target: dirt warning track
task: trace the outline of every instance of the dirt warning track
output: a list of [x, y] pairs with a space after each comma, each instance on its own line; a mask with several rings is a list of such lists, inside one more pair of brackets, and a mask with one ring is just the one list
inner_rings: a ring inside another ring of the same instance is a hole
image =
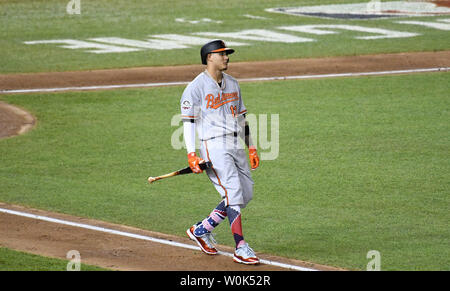
[[[307, 75], [354, 73], [400, 70], [408, 70], [432, 68], [450, 68], [450, 51], [435, 52], [402, 53], [392, 54], [370, 55], [343, 57], [334, 57], [314, 59], [296, 59], [253, 62], [243, 62], [235, 63], [231, 61], [227, 73], [238, 79], [296, 76]], [[0, 93], [21, 93], [16, 90], [63, 88], [70, 88], [66, 91], [75, 90], [80, 87], [92, 87], [97, 90], [96, 86], [112, 86], [108, 89], [116, 89], [115, 85], [150, 84], [160, 84], [189, 82], [205, 69], [203, 65], [188, 65], [186, 66], [150, 67], [85, 71], [40, 73], [28, 74], [8, 74], [0, 75]]]
[[65, 259], [68, 252], [72, 250], [79, 252], [83, 263], [119, 270], [167, 270], [171, 271], [182, 270], [199, 270], [218, 271], [222, 270], [249, 271], [272, 271], [295, 270], [307, 271], [322, 270], [340, 270], [336, 268], [258, 253], [262, 264], [255, 266], [248, 266], [234, 263], [230, 257], [233, 252], [232, 248], [218, 245], [219, 255], [211, 256], [203, 254], [194, 243], [187, 238], [174, 236], [95, 220], [82, 218], [51, 212], [0, 203], [0, 246], [51, 257]]

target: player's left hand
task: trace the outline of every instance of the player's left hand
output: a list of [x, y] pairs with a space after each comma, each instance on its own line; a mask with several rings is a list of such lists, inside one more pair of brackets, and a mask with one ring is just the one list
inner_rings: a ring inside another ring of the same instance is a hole
[[252, 171], [259, 167], [260, 160], [255, 147], [251, 146], [250, 148], [249, 146], [249, 158]]

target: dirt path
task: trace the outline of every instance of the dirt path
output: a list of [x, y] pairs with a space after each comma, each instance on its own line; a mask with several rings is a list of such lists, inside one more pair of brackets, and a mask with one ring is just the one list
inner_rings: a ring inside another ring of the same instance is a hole
[[[205, 255], [199, 250], [193, 250], [112, 234], [29, 218], [0, 212], [0, 246], [46, 256], [65, 259], [68, 251], [75, 250], [80, 253], [82, 263], [90, 264], [118, 270], [168, 270], [172, 271], [181, 270], [195, 270], [222, 271], [226, 270], [245, 271], [279, 271], [288, 269], [265, 264], [261, 264], [257, 266], [248, 266], [234, 263], [231, 258], [223, 255], [211, 256]], [[188, 237], [180, 237], [94, 220], [2, 203], [0, 201], [0, 208], [23, 212], [83, 224], [176, 242], [196, 246]], [[339, 270], [336, 268], [263, 254], [258, 254], [261, 259], [297, 266], [322, 270]], [[218, 249], [223, 252], [233, 253], [232, 248], [226, 246], [218, 245]]]
[[24, 110], [16, 106], [11, 105], [0, 101], [0, 139], [17, 135], [24, 134], [35, 126], [36, 120], [31, 114]]
[[[274, 61], [233, 63], [231, 58], [228, 73], [236, 78], [275, 77], [305, 75], [383, 71], [441, 67], [450, 67], [450, 51], [443, 51], [439, 52], [428, 52], [370, 55], [346, 57], [335, 57], [316, 59], [297, 59]], [[8, 74], [0, 75], [0, 91], [7, 90], [87, 86], [152, 83], [167, 82], [187, 82], [193, 80], [205, 67], [201, 65], [189, 65], [187, 66], [151, 67], [86, 71], [22, 74]]]
[[[234, 263], [228, 256], [207, 256], [196, 250], [185, 249], [73, 227], [8, 214], [0, 213], [0, 246], [11, 248], [41, 255], [66, 259], [66, 255], [69, 250], [78, 250], [82, 257], [82, 262], [119, 270], [284, 270], [280, 268], [268, 265], [252, 266], [245, 266]], [[444, 67], [450, 67], [450, 51], [437, 52], [409, 53], [359, 56], [353, 57], [337, 57], [321, 59], [306, 59], [242, 63], [231, 63], [228, 73], [237, 78], [345, 73]], [[204, 68], [200, 65], [182, 66], [120, 69], [114, 70], [100, 70], [84, 72], [74, 72], [0, 75], [0, 90], [7, 90], [64, 87], [102, 85], [133, 84], [160, 82], [190, 81]], [[0, 138], [8, 137], [23, 133], [35, 124], [36, 120], [22, 109], [0, 102]], [[156, 237], [184, 243], [193, 244], [189, 239], [76, 217], [0, 203], [0, 207], [48, 216]], [[261, 258], [299, 266], [327, 270], [336, 268], [262, 254], [259, 254]], [[219, 246], [219, 250], [233, 252], [229, 247]]]

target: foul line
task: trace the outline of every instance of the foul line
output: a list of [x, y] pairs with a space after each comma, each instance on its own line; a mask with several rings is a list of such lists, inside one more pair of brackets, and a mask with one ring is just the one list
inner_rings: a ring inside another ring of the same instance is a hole
[[[24, 212], [16, 211], [8, 209], [0, 208], [0, 212], [39, 220], [49, 222], [65, 225], [97, 231], [126, 237], [149, 241], [172, 246], [195, 250], [200, 250], [197, 246], [176, 242], [163, 239], [154, 238], [149, 236], [130, 233], [96, 226], [64, 220], [43, 216], [33, 214]], [[303, 267], [267, 260], [261, 259], [260, 262], [264, 264], [281, 267], [282, 268], [295, 270], [302, 271], [319, 271], [315, 269]], [[219, 251], [219, 254], [224, 256], [233, 257], [233, 254], [231, 253]]]
[[[434, 68], [425, 68], [419, 69], [397, 70], [369, 72], [344, 73], [330, 74], [304, 75], [273, 77], [241, 78], [237, 80], [241, 82], [274, 81], [281, 80], [317, 79], [326, 78], [349, 77], [367, 76], [400, 74], [413, 73], [436, 72], [446, 72], [450, 70], [450, 67], [438, 67]], [[160, 82], [158, 83], [125, 84], [119, 85], [109, 85], [87, 86], [64, 87], [54, 88], [21, 89], [11, 90], [0, 90], [0, 94], [25, 93], [37, 93], [50, 92], [95, 90], [110, 89], [133, 88], [155, 87], [168, 86], [186, 85], [190, 82]]]

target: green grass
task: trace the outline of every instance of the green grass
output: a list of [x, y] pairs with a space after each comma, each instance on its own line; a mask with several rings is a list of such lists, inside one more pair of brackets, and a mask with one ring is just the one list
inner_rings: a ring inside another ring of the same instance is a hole
[[[66, 271], [70, 260], [66, 260], [51, 258], [44, 257], [40, 256], [17, 251], [1, 247], [0, 248], [0, 271]], [[98, 271], [107, 270], [102, 268], [85, 264], [81, 264], [80, 271]]]
[[[254, 199], [243, 212], [244, 235], [255, 250], [325, 264], [354, 269], [365, 269], [367, 251], [378, 250], [381, 254], [382, 270], [449, 270], [449, 161], [449, 73], [435, 73], [398, 76], [249, 83], [241, 84], [245, 104], [251, 114], [279, 114], [279, 157], [273, 161], [262, 161], [261, 167], [251, 174], [256, 182]], [[166, 173], [186, 165], [185, 150], [174, 150], [171, 145], [171, 135], [179, 126], [170, 127], [171, 116], [178, 114], [179, 99], [184, 87], [162, 88], [92, 92], [75, 92], [56, 94], [4, 95], [0, 99], [30, 110], [38, 119], [37, 127], [25, 135], [0, 141], [0, 201], [119, 223], [182, 236], [189, 225], [205, 217], [219, 201], [219, 196], [205, 175], [186, 175], [147, 185], [147, 176]], [[217, 229], [219, 242], [232, 246], [233, 242], [227, 222]]]
[[[86, 40], [96, 37], [119, 37], [140, 40], [144, 40], [154, 34], [174, 34], [190, 35], [197, 32], [234, 32], [246, 29], [266, 29], [294, 35], [315, 38], [317, 42], [307, 43], [286, 44], [255, 41], [247, 41], [252, 45], [239, 47], [232, 61], [242, 61], [366, 54], [414, 51], [450, 50], [450, 39], [447, 32], [415, 25], [396, 24], [393, 19], [381, 20], [339, 20], [292, 16], [266, 12], [266, 8], [339, 3], [361, 2], [361, 0], [329, 1], [301, 1], [295, 0], [273, 1], [250, 0], [246, 1], [231, 0], [224, 3], [211, 0], [202, 1], [201, 6], [195, 1], [170, 1], [164, 0], [131, 1], [115, 0], [81, 1], [81, 15], [70, 15], [65, 12], [68, 1], [55, 0], [43, 1], [27, 0], [25, 1], [0, 1], [0, 55], [0, 73], [55, 71], [82, 70], [107, 68], [193, 64], [199, 64], [199, 46], [184, 49], [164, 50], [148, 50], [126, 53], [96, 54], [62, 48], [55, 44], [25, 45], [24, 41], [64, 39]], [[366, 41], [354, 39], [357, 33], [344, 31], [338, 34], [320, 36], [277, 30], [278, 26], [301, 25], [306, 24], [349, 24], [411, 32], [417, 32], [422, 35], [416, 37]], [[223, 23], [205, 23], [196, 25], [176, 22], [175, 18], [184, 18], [190, 20], [205, 18], [222, 21]], [[419, 17], [412, 20], [434, 21], [443, 17]], [[245, 18], [244, 13], [269, 18], [264, 20]]]

